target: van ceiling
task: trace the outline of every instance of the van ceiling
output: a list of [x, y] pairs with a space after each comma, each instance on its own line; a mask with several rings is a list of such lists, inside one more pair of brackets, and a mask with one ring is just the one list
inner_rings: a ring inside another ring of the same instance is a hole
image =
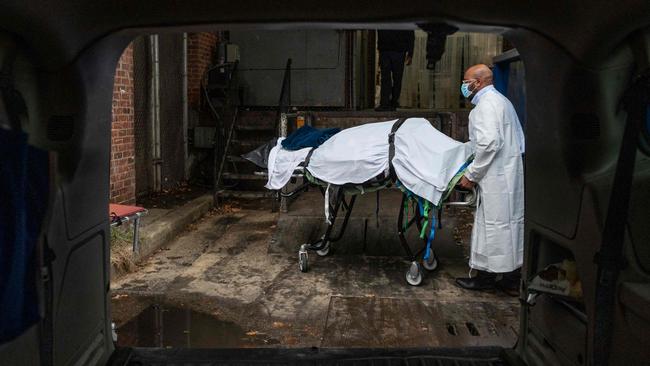
[[366, 1], [328, 0], [269, 1], [265, 0], [212, 1], [196, 0], [119, 1], [111, 0], [61, 0], [57, 1], [35, 0], [4, 0], [0, 5], [0, 23], [5, 30], [23, 38], [40, 59], [47, 59], [48, 64], [42, 66], [48, 69], [56, 69], [70, 62], [92, 43], [112, 33], [129, 28], [156, 28], [174, 26], [199, 26], [225, 24], [304, 23], [322, 23], [333, 28], [346, 28], [345, 24], [355, 28], [370, 27], [397, 22], [415, 23], [444, 20], [465, 29], [463, 25], [477, 24], [527, 28], [554, 40], [575, 57], [582, 60], [603, 56], [632, 31], [650, 25], [650, 1], [620, 0], [615, 5], [606, 0], [581, 1], [577, 0], [553, 1], [524, 1], [418, 0], [404, 2], [385, 0]]

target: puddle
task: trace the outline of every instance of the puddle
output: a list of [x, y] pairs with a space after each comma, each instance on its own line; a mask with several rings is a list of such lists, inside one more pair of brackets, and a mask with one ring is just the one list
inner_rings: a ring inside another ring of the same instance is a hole
[[127, 347], [197, 348], [235, 348], [271, 345], [278, 344], [277, 340], [267, 337], [263, 333], [251, 332], [243, 329], [235, 323], [220, 320], [212, 316], [186, 309], [162, 305], [152, 305], [144, 310], [137, 316], [117, 329], [118, 337], [118, 346]]

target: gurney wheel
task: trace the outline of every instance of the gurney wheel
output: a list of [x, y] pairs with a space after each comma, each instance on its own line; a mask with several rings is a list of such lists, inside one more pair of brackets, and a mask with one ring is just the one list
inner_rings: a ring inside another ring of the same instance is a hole
[[422, 262], [423, 267], [429, 271], [433, 271], [437, 269], [438, 265], [438, 261], [436, 255], [432, 252], [428, 260], [423, 259]]
[[323, 257], [329, 255], [331, 247], [331, 245], [329, 241], [327, 241], [323, 247], [322, 249], [316, 251], [316, 252], [318, 255]]
[[421, 284], [423, 279], [422, 274], [422, 270], [421, 272], [420, 266], [417, 262], [413, 261], [410, 266], [406, 273], [405, 277], [408, 284], [413, 286], [417, 286]]
[[299, 265], [301, 272], [307, 272], [309, 268], [309, 266], [308, 255], [306, 251], [301, 251], [303, 250], [299, 251]]

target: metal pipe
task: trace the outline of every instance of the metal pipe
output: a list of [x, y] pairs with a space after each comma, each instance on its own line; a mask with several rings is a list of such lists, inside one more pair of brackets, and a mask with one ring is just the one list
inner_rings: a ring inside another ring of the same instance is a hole
[[139, 228], [140, 216], [138, 213], [135, 218], [133, 223], [134, 229], [133, 245], [132, 248], [134, 253], [139, 253]]
[[157, 34], [155, 37], [155, 77], [156, 87], [155, 91], [156, 105], [156, 136], [157, 160], [157, 166], [156, 177], [158, 184], [157, 190], [160, 191], [162, 183], [162, 164], [161, 141], [160, 111], [160, 67], [159, 44], [159, 37]]
[[287, 114], [285, 113], [281, 113], [280, 118], [280, 122], [279, 129], [278, 133], [279, 137], [286, 137], [288, 132], [288, 121]]
[[[288, 119], [286, 113], [280, 113], [280, 122], [278, 128], [278, 137], [286, 137], [288, 132]], [[280, 207], [280, 212], [284, 213], [288, 212], [288, 202], [287, 197], [283, 196], [281, 190]], [[286, 186], [281, 189], [286, 189]], [[282, 101], [279, 103], [282, 104]]]
[[161, 182], [162, 178], [161, 165], [160, 127], [160, 100], [159, 91], [160, 87], [159, 82], [159, 50], [158, 35], [150, 35], [151, 73], [150, 88], [151, 92], [150, 97], [150, 111], [152, 139], [151, 149], [152, 161], [153, 190], [157, 192], [161, 190]]
[[188, 120], [189, 116], [188, 103], [188, 74], [187, 70], [188, 66], [188, 37], [187, 33], [183, 33], [182, 70], [182, 115], [183, 137], [183, 147], [184, 157], [183, 161], [184, 167], [184, 178], [186, 181], [189, 177], [189, 169], [188, 160], [189, 156], [188, 151]]
[[156, 165], [155, 161], [156, 157], [156, 142], [155, 133], [156, 129], [155, 127], [156, 113], [155, 90], [155, 62], [156, 64], [155, 56], [155, 35], [151, 35], [149, 38], [149, 47], [150, 67], [151, 71], [149, 74], [149, 113], [151, 137], [150, 145], [151, 163], [151, 175], [153, 182], [153, 190], [156, 191]]

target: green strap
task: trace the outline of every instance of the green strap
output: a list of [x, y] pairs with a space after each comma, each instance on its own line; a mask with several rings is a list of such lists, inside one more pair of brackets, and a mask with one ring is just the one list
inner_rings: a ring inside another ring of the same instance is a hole
[[428, 224], [429, 218], [428, 220], [430, 207], [428, 200], [423, 200], [425, 201], [424, 206], [424, 215], [425, 219], [420, 235], [420, 239], [424, 239], [424, 238], [426, 234], [426, 228]]

